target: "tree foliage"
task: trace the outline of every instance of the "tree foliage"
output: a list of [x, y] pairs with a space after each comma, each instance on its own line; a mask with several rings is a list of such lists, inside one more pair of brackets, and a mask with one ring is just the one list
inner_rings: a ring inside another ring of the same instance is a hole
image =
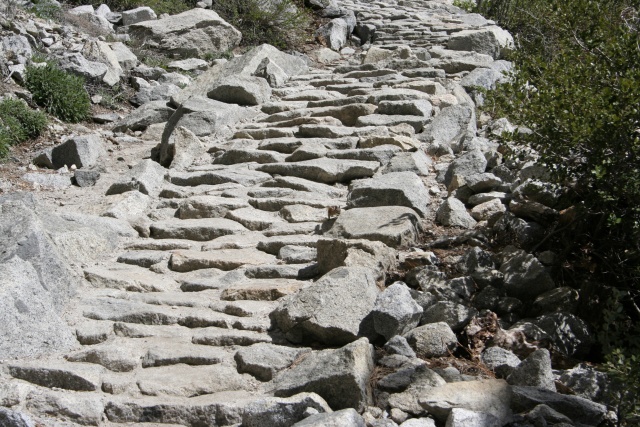
[[626, 370], [629, 364], [639, 367], [638, 359], [626, 357], [640, 350], [640, 53], [639, 0], [489, 0], [479, 5], [480, 11], [511, 31], [515, 38], [517, 49], [512, 58], [515, 68], [510, 81], [489, 96], [487, 107], [495, 117], [507, 116], [511, 121], [532, 130], [503, 136], [504, 140], [519, 146], [533, 147], [540, 155], [540, 161], [548, 168], [555, 180], [571, 189], [569, 202], [575, 205], [579, 213], [571, 225], [558, 238], [565, 246], [565, 266], [576, 271], [582, 269], [583, 274], [574, 274], [582, 291], [583, 304], [588, 308], [604, 352], [615, 367], [621, 359]]

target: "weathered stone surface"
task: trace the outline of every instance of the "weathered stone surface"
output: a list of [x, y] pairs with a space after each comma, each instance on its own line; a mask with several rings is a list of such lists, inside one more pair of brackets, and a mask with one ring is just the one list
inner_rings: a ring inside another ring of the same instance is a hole
[[108, 195], [119, 194], [129, 191], [137, 190], [141, 193], [154, 197], [157, 197], [161, 189], [166, 171], [161, 165], [146, 158], [130, 169], [122, 180], [111, 185], [106, 194]]
[[269, 301], [276, 300], [288, 295], [294, 294], [301, 289], [304, 283], [296, 280], [282, 279], [274, 280], [262, 279], [260, 280], [251, 280], [230, 285], [223, 290], [220, 298], [227, 301], [244, 300], [248, 300]]
[[226, 103], [244, 105], [258, 105], [269, 101], [271, 94], [271, 88], [265, 79], [259, 77], [243, 76], [230, 76], [218, 80], [207, 94], [209, 98]]
[[493, 427], [501, 427], [502, 425], [499, 419], [488, 413], [473, 411], [462, 408], [453, 408], [450, 413], [447, 419], [445, 427], [470, 427], [474, 426]]
[[316, 33], [316, 37], [325, 45], [335, 51], [338, 51], [343, 48], [346, 44], [349, 33], [347, 22], [341, 18], [334, 18], [327, 24], [319, 28]]
[[74, 165], [78, 168], [91, 168], [99, 164], [100, 160], [107, 155], [104, 141], [99, 135], [86, 135], [72, 138], [60, 145], [53, 148], [51, 156], [53, 168], [57, 169], [65, 166], [70, 167]]
[[420, 228], [418, 215], [410, 208], [398, 206], [388, 206], [384, 207], [360, 208], [349, 209], [341, 213], [329, 231], [325, 235], [331, 237], [339, 237], [351, 239], [365, 239], [375, 241], [380, 241], [391, 247], [407, 246], [415, 243], [418, 237]]
[[122, 25], [126, 26], [146, 21], [158, 19], [155, 13], [151, 8], [147, 7], [139, 7], [134, 9], [133, 9], [122, 12]]
[[341, 267], [333, 270], [312, 285], [305, 287], [296, 294], [284, 298], [278, 307], [272, 314], [273, 319], [290, 341], [298, 343], [313, 340], [329, 344], [344, 344], [355, 340], [370, 331], [372, 321], [368, 316], [375, 303], [378, 293], [374, 271], [360, 267]]
[[350, 160], [328, 159], [324, 158], [290, 163], [278, 163], [261, 165], [256, 168], [259, 171], [275, 174], [302, 178], [326, 184], [332, 184], [338, 182], [346, 182], [355, 179], [371, 177], [381, 165], [377, 162]]
[[52, 388], [54, 387], [68, 390], [83, 391], [95, 391], [100, 390], [102, 382], [101, 378], [104, 370], [101, 366], [89, 365], [77, 363], [65, 363], [61, 362], [57, 363], [49, 362], [45, 368], [36, 363], [29, 363], [13, 364], [8, 367], [8, 371], [13, 377], [46, 387]]
[[459, 200], [453, 197], [449, 197], [441, 204], [436, 213], [436, 220], [442, 225], [466, 228], [475, 228], [476, 222], [473, 218], [467, 211], [465, 205]]
[[413, 299], [407, 286], [401, 282], [396, 282], [387, 288], [381, 293], [378, 296], [372, 312], [375, 330], [382, 335], [388, 340], [394, 336], [403, 334], [411, 330], [417, 326], [422, 315], [422, 307], [417, 304]]
[[365, 427], [366, 425], [364, 419], [360, 416], [356, 410], [352, 408], [348, 408], [325, 414], [318, 414], [312, 415], [304, 420], [297, 423], [292, 427], [344, 427], [348, 426], [355, 427]]
[[581, 397], [561, 394], [555, 392], [534, 387], [520, 386], [512, 386], [512, 404], [513, 410], [518, 412], [531, 410], [539, 404], [543, 404], [567, 416], [574, 422], [578, 422], [593, 426], [597, 425], [604, 420], [607, 413], [607, 409], [604, 405], [590, 401]]
[[371, 400], [371, 392], [369, 382], [369, 378], [374, 367], [374, 352], [373, 347], [366, 338], [362, 338], [339, 349], [316, 351], [306, 354], [305, 358], [292, 368], [281, 373], [274, 379], [275, 391], [276, 396], [290, 396], [300, 392], [315, 392], [324, 398], [335, 409], [353, 408], [361, 412]]
[[429, 193], [419, 177], [415, 174], [411, 172], [392, 172], [367, 180], [362, 180], [354, 182], [350, 189], [347, 207], [354, 207], [399, 206], [405, 206], [411, 208], [424, 217], [428, 214], [428, 206], [430, 199]]
[[201, 9], [192, 9], [185, 12], [157, 20], [140, 22], [130, 26], [130, 34], [134, 37], [145, 40], [148, 46], [162, 51], [168, 54], [176, 55], [183, 58], [200, 57], [211, 51], [223, 52], [236, 48], [241, 39], [241, 33], [232, 26], [220, 18], [218, 14], [211, 10]]
[[538, 349], [532, 353], [517, 366], [506, 379], [509, 384], [515, 385], [536, 387], [548, 390], [555, 391], [554, 376], [552, 371], [550, 355], [548, 349]]
[[9, 427], [35, 427], [35, 424], [29, 416], [23, 413], [16, 411], [11, 410], [7, 408], [0, 407], [0, 421], [1, 425]]
[[546, 269], [534, 256], [523, 251], [519, 251], [503, 263], [499, 270], [504, 274], [504, 284], [507, 295], [524, 300], [528, 300], [534, 298], [540, 294], [549, 290], [556, 286], [549, 273]]
[[84, 269], [84, 275], [91, 285], [97, 288], [114, 289], [118, 289], [133, 292], [159, 292], [168, 291], [177, 288], [176, 282], [172, 279], [150, 271], [133, 266], [128, 266], [117, 265], [106, 267], [99, 266], [89, 267]]
[[457, 338], [449, 326], [443, 322], [439, 322], [418, 327], [408, 332], [404, 336], [417, 354], [427, 357], [438, 357], [447, 356], [451, 350], [455, 348], [457, 344]]
[[304, 354], [312, 350], [304, 348], [293, 348], [264, 343], [261, 343], [240, 349], [235, 355], [235, 360], [237, 364], [238, 372], [250, 374], [262, 381], [269, 381], [273, 379], [278, 372], [290, 366], [296, 360]]
[[158, 239], [185, 239], [199, 241], [208, 241], [224, 235], [246, 232], [248, 230], [238, 223], [227, 219], [219, 218], [204, 218], [200, 219], [172, 220], [159, 221], [151, 225], [151, 237]]
[[46, 391], [46, 393], [29, 395], [26, 406], [31, 413], [47, 418], [53, 416], [61, 418], [84, 425], [97, 425], [101, 422], [104, 411], [104, 405], [102, 397], [97, 393], [83, 393], [73, 394], [56, 391]]
[[519, 358], [515, 354], [508, 350], [495, 346], [497, 347], [490, 347], [484, 350], [481, 355], [481, 361], [488, 367], [494, 371], [499, 378], [506, 378], [521, 362]]
[[500, 58], [506, 52], [514, 48], [514, 42], [512, 37], [507, 31], [495, 26], [491, 26], [477, 30], [464, 30], [452, 35], [447, 44], [447, 49], [466, 51], [474, 51], [480, 53], [489, 55], [496, 59]]
[[153, 101], [146, 103], [141, 107], [136, 109], [121, 120], [115, 123], [113, 129], [114, 132], [124, 132], [128, 130], [137, 131], [145, 130], [148, 127], [154, 124], [167, 122], [174, 112], [175, 110], [167, 105], [167, 101], [162, 100], [158, 101]]
[[239, 199], [205, 195], [191, 197], [181, 202], [176, 214], [178, 218], [183, 219], [216, 218], [224, 218], [229, 211], [249, 207], [249, 205], [246, 201]]
[[511, 390], [508, 384], [502, 380], [482, 380], [480, 381], [468, 381], [452, 383], [430, 389], [419, 399], [419, 403], [431, 414], [439, 420], [443, 422], [448, 418], [453, 408], [460, 408], [489, 414], [495, 417], [500, 425], [504, 425], [509, 419], [511, 415]]
[[544, 331], [552, 340], [556, 349], [571, 357], [586, 357], [590, 350], [594, 340], [589, 328], [583, 320], [573, 314], [565, 313], [553, 313], [540, 316], [533, 323]]
[[200, 269], [215, 268], [226, 271], [231, 270], [246, 265], [263, 265], [274, 264], [276, 261], [276, 257], [254, 249], [223, 249], [203, 252], [193, 251], [174, 251], [169, 262], [169, 266], [173, 271], [186, 272]]
[[467, 307], [464, 305], [456, 303], [452, 301], [440, 301], [425, 309], [422, 317], [421, 324], [427, 324], [441, 322], [448, 324], [454, 332], [460, 332], [477, 313], [475, 309]]
[[367, 267], [373, 269], [381, 279], [385, 277], [387, 271], [392, 270], [396, 265], [396, 255], [395, 251], [381, 242], [366, 240], [362, 239], [358, 240], [336, 239], [320, 239], [317, 243], [317, 259], [319, 271], [323, 274], [327, 273], [337, 267]]

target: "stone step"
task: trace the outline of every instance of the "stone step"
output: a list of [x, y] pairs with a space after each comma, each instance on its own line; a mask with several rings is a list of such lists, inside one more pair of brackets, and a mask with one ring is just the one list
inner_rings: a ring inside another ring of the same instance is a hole
[[237, 345], [242, 346], [246, 346], [258, 343], [269, 343], [273, 342], [273, 338], [269, 335], [253, 331], [224, 329], [211, 327], [196, 331], [192, 336], [192, 343], [197, 344], [215, 346], [232, 346]]
[[226, 271], [232, 270], [247, 265], [254, 265], [269, 264], [275, 262], [275, 257], [269, 255], [261, 251], [247, 248], [249, 249], [219, 249], [201, 252], [195, 251], [174, 251], [169, 262], [169, 268], [174, 271], [181, 272], [186, 272], [200, 269], [215, 268]]
[[202, 218], [200, 219], [174, 219], [155, 222], [150, 226], [151, 237], [157, 239], [186, 239], [196, 241], [208, 241], [225, 235], [238, 234], [248, 231], [245, 227], [235, 221], [222, 218]]
[[248, 300], [257, 301], [275, 301], [287, 295], [293, 294], [303, 287], [307, 283], [302, 281], [287, 279], [264, 279], [260, 280], [252, 279], [251, 279], [232, 285], [223, 290], [220, 299], [226, 301]]

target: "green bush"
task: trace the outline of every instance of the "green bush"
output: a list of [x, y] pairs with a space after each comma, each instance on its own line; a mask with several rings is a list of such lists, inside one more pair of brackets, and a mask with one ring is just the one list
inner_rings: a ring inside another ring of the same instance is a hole
[[[575, 206], [577, 214], [571, 224], [563, 224], [549, 241], [564, 257], [563, 279], [582, 289], [583, 314], [596, 329], [604, 354], [611, 354], [615, 348], [627, 355], [624, 365], [633, 364], [638, 371], [640, 363], [628, 356], [640, 352], [640, 204], [640, 54], [640, 23], [637, 0], [492, 0], [481, 3], [480, 10], [513, 33], [518, 48], [511, 58], [516, 68], [511, 80], [489, 95], [486, 107], [494, 117], [506, 116], [514, 123], [528, 127], [532, 132], [503, 136], [505, 142], [536, 149], [555, 180], [570, 189], [566, 204]], [[640, 378], [634, 386], [640, 390]]]
[[45, 19], [60, 20], [63, 15], [63, 11], [61, 7], [57, 4], [49, 0], [32, 0], [33, 5], [30, 11], [40, 18]]
[[114, 11], [121, 11], [128, 10], [143, 6], [147, 6], [154, 10], [158, 14], [166, 13], [171, 14], [175, 14], [180, 13], [195, 7], [197, 0], [105, 0], [73, 0], [68, 3], [77, 5], [86, 4], [91, 4], [96, 7], [103, 3], [109, 6]]
[[31, 110], [24, 101], [7, 98], [0, 102], [0, 157], [4, 157], [8, 151], [9, 146], [17, 144], [39, 136], [46, 125], [47, 119], [43, 113]]
[[281, 49], [293, 49], [300, 46], [308, 37], [307, 33], [311, 23], [311, 16], [301, 1], [289, 0], [214, 0], [212, 8], [225, 20], [241, 31], [243, 37], [241, 45], [250, 46], [266, 43], [273, 45]]
[[26, 88], [32, 93], [34, 101], [48, 112], [64, 121], [71, 122], [80, 122], [89, 116], [91, 109], [89, 96], [84, 87], [84, 79], [66, 72], [51, 63], [44, 66], [27, 66], [25, 82]]

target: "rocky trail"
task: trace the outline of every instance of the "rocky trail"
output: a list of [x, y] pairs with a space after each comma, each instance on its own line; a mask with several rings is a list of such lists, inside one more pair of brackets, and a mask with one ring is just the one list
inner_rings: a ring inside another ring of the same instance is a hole
[[[140, 107], [116, 121], [92, 130], [76, 127], [66, 142], [39, 154], [34, 163], [57, 169], [72, 162], [78, 169], [65, 174], [31, 170], [23, 178], [38, 191], [14, 192], [9, 187], [0, 198], [1, 262], [0, 426], [47, 426], [366, 426], [597, 426], [611, 419], [604, 399], [607, 377], [584, 363], [593, 341], [585, 323], [576, 314], [577, 290], [557, 287], [550, 275], [554, 253], [530, 253], [507, 244], [533, 250], [556, 212], [557, 195], [533, 161], [506, 161], [493, 137], [511, 124], [475, 114], [483, 98], [477, 87], [492, 88], [511, 64], [500, 58], [513, 45], [509, 34], [482, 17], [440, 2], [416, 0], [341, 1], [327, 9], [326, 44], [339, 52], [320, 48], [312, 62], [263, 44], [230, 61], [216, 61], [182, 89], [166, 91], [170, 75], [158, 84], [152, 68], [137, 65]], [[339, 31], [343, 26], [364, 44], [347, 46]]]

